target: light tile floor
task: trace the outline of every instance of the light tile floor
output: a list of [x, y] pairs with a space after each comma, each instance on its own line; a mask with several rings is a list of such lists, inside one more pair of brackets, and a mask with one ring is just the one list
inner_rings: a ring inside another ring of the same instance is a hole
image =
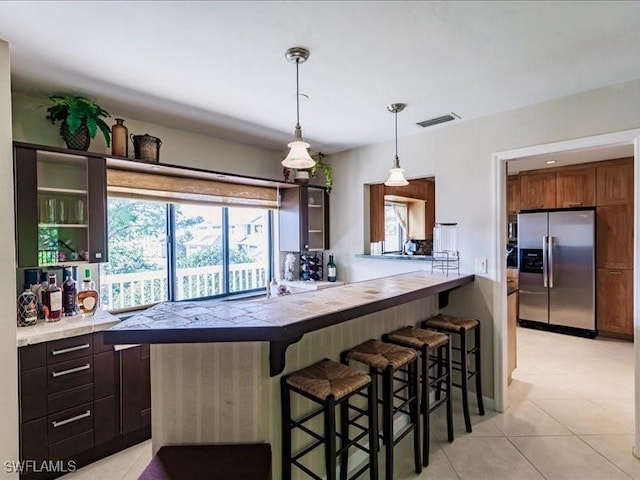
[[[594, 340], [518, 328], [518, 364], [509, 393], [510, 408], [504, 413], [489, 412], [483, 417], [472, 415], [473, 433], [466, 434], [459, 401], [454, 403], [456, 441], [450, 444], [446, 440], [446, 429], [443, 413], [436, 414], [432, 424], [432, 449], [429, 466], [419, 476], [413, 472], [411, 447], [412, 443], [408, 438], [397, 447], [394, 479], [475, 480], [525, 480], [529, 479], [570, 480], [593, 480], [640, 479], [640, 461], [632, 456], [634, 414], [633, 343], [599, 338]], [[151, 445], [148, 441], [97, 462], [62, 478], [66, 480], [132, 480], [137, 478], [151, 458]]]

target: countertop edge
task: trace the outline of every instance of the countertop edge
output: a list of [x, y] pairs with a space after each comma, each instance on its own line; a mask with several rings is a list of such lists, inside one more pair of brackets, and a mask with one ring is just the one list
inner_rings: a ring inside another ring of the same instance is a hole
[[118, 318], [105, 311], [101, 311], [88, 318], [64, 318], [58, 322], [48, 324], [43, 322], [29, 327], [19, 327], [17, 331], [16, 342], [18, 348], [30, 345], [88, 334], [103, 331], [121, 322]]
[[416, 300], [423, 297], [438, 294], [449, 291], [474, 281], [475, 275], [467, 274], [449, 278], [441, 283], [426, 286], [407, 292], [361, 304], [336, 311], [322, 314], [284, 325], [272, 325], [224, 327], [198, 327], [182, 328], [178, 327], [146, 328], [125, 328], [105, 331], [104, 338], [106, 343], [117, 344], [143, 343], [158, 344], [185, 343], [240, 342], [288, 342], [308, 333], [372, 313]]
[[417, 255], [383, 254], [379, 255], [363, 254], [355, 254], [355, 258], [360, 258], [382, 260], [389, 260], [412, 261], [432, 261], [433, 257], [429, 255]]

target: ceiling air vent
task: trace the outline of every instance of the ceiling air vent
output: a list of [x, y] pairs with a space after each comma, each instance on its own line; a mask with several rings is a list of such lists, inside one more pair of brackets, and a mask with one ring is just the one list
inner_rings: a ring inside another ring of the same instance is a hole
[[423, 121], [416, 123], [420, 126], [424, 128], [442, 123], [448, 122], [456, 119], [460, 119], [460, 116], [452, 112], [451, 113], [444, 115], [436, 117]]

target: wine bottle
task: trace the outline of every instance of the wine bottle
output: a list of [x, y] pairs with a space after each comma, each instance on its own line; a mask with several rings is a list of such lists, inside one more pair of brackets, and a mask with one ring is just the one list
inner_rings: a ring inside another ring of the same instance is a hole
[[63, 312], [65, 316], [72, 316], [77, 314], [77, 300], [76, 302], [77, 289], [75, 280], [73, 279], [70, 271], [66, 271], [66, 279], [63, 285]]
[[84, 315], [93, 314], [97, 309], [99, 297], [98, 293], [95, 289], [95, 284], [91, 279], [91, 273], [90, 269], [85, 269], [85, 277], [83, 281], [81, 289], [77, 295], [77, 301], [79, 312]]
[[56, 283], [56, 274], [54, 273], [49, 275], [49, 285], [45, 292], [45, 322], [54, 322], [60, 320], [62, 313], [62, 292]]
[[329, 261], [327, 265], [327, 280], [330, 282], [335, 282], [336, 280], [337, 273], [336, 264], [334, 263], [334, 259], [333, 255], [329, 255]]

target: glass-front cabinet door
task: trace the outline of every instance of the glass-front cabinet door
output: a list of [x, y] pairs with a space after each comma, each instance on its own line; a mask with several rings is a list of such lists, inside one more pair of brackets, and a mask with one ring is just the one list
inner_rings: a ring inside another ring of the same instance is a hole
[[324, 196], [325, 194], [323, 189], [308, 187], [308, 203], [307, 207], [308, 215], [308, 251], [321, 251], [325, 249], [325, 233]]
[[16, 144], [14, 150], [15, 210], [16, 214], [17, 262], [19, 267], [37, 267], [107, 261], [106, 242], [106, 164], [104, 158], [67, 153], [48, 147], [37, 148], [28, 144]]
[[87, 158], [56, 153], [37, 151], [38, 237], [38, 266], [72, 262], [85, 262], [89, 260], [88, 218], [88, 189]]

